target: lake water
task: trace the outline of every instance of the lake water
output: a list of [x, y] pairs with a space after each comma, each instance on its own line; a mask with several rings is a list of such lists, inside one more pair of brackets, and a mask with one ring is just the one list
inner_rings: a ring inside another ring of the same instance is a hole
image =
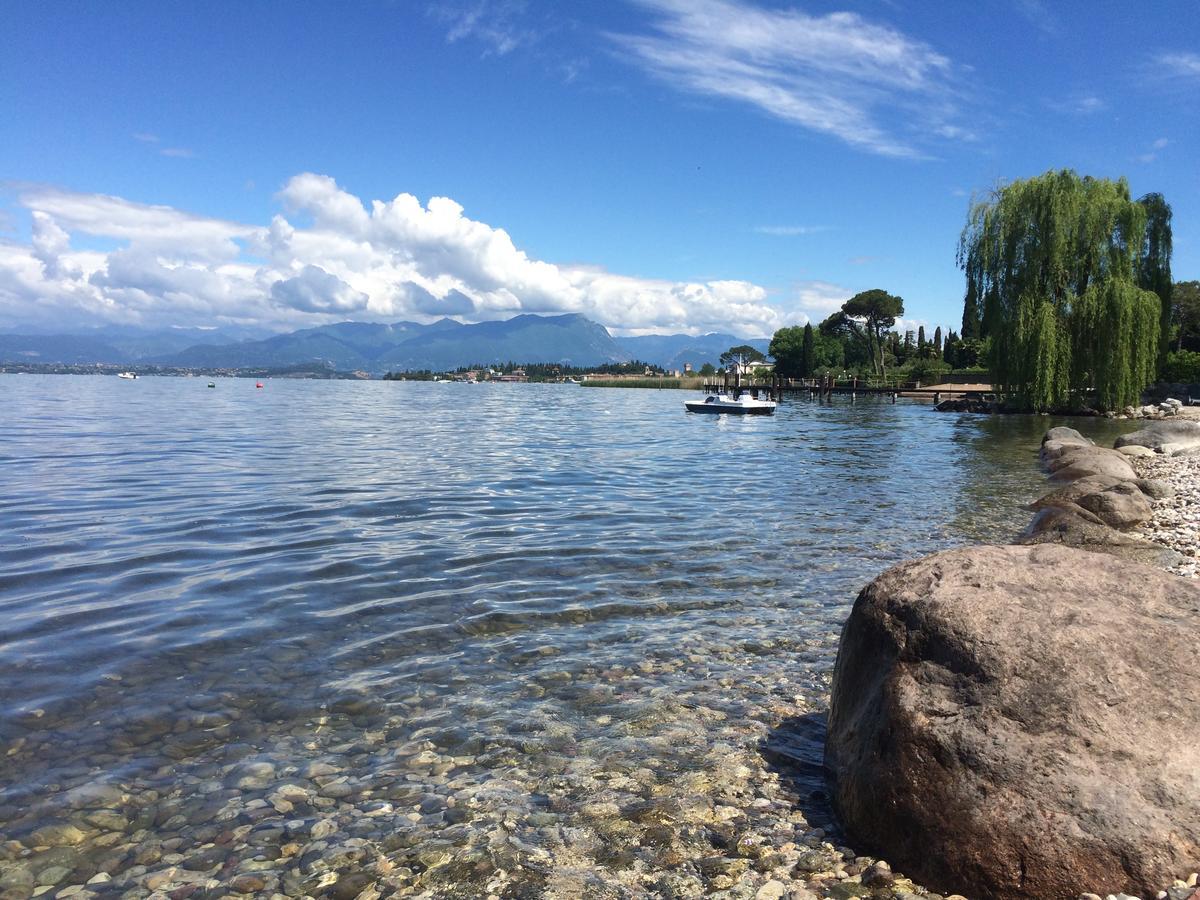
[[[190, 886], [196, 897], [240, 875], [251, 892], [352, 896], [378, 878], [382, 892], [428, 890], [436, 896], [642, 896], [657, 875], [698, 854], [686, 829], [723, 819], [811, 830], [820, 820], [820, 726], [839, 629], [859, 588], [888, 565], [958, 544], [1007, 540], [1029, 520], [1020, 507], [1043, 487], [1034, 452], [1049, 419], [938, 414], [915, 402], [786, 402], [774, 418], [685, 415], [682, 392], [523, 385], [270, 381], [145, 378], [0, 375], [0, 888], [32, 893], [35, 884], [74, 885], [106, 872], [88, 891], [96, 894]], [[669, 857], [650, 833], [666, 819], [676, 824]]]

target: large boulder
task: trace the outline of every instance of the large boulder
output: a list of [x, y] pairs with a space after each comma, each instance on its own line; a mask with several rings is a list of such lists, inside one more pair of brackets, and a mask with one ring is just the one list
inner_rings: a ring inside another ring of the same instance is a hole
[[1042, 442], [1044, 446], [1047, 442], [1056, 441], [1066, 444], [1087, 445], [1094, 445], [1094, 441], [1085, 437], [1077, 430], [1069, 427], [1061, 426], [1057, 426], [1049, 429], [1043, 437]]
[[1124, 530], [1133, 528], [1149, 520], [1153, 514], [1152, 506], [1146, 496], [1139, 488], [1135, 482], [1123, 482], [1100, 491], [1085, 494], [1075, 501], [1079, 506], [1098, 517], [1106, 524], [1114, 528]]
[[1200, 687], [1197, 683], [1195, 637], [1200, 621], [1200, 589], [1184, 579], [1147, 567], [1054, 545], [1030, 547], [980, 547], [949, 551], [893, 568], [863, 589], [844, 628], [834, 675], [825, 759], [835, 805], [852, 839], [933, 888], [980, 898], [1076, 899], [1084, 891], [1150, 896], [1200, 866]]
[[1185, 419], [1173, 419], [1168, 421], [1156, 421], [1132, 433], [1120, 436], [1114, 443], [1115, 448], [1130, 446], [1143, 446], [1162, 453], [1167, 445], [1172, 445], [1172, 451], [1177, 453], [1200, 450], [1200, 421]]
[[1120, 480], [1132, 480], [1137, 477], [1132, 467], [1125, 456], [1116, 451], [1094, 446], [1079, 446], [1069, 445], [1055, 453], [1046, 453], [1045, 448], [1052, 445], [1048, 442], [1043, 448], [1043, 465], [1049, 471], [1052, 480], [1060, 482], [1068, 482], [1091, 476], [1105, 476]]

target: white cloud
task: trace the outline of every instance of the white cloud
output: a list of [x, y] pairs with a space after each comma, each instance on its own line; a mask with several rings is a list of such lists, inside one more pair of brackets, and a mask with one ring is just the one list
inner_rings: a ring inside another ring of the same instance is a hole
[[612, 35], [632, 60], [680, 90], [748, 103], [775, 117], [835, 137], [851, 145], [882, 155], [909, 157], [922, 155], [912, 139], [894, 135], [879, 122], [885, 110], [897, 112], [910, 123], [912, 136], [936, 133], [947, 139], [969, 139], [969, 133], [954, 124], [953, 67], [949, 59], [922, 42], [848, 11], [811, 16], [797, 9], [765, 9], [737, 0], [638, 0], [657, 14], [652, 35]]
[[271, 297], [285, 306], [308, 312], [323, 312], [349, 313], [366, 309], [369, 299], [366, 294], [355, 290], [345, 282], [316, 265], [306, 265], [299, 274], [291, 278], [277, 281], [271, 286]]
[[[149, 325], [251, 323], [283, 329], [353, 318], [365, 320], [431, 319], [450, 314], [466, 321], [483, 321], [523, 313], [581, 313], [621, 333], [731, 331], [749, 336], [766, 335], [787, 321], [761, 286], [743, 280], [674, 281], [626, 276], [587, 265], [558, 265], [529, 257], [504, 230], [466, 217], [462, 206], [447, 197], [434, 197], [424, 204], [411, 194], [365, 203], [326, 176], [306, 173], [292, 177], [278, 194], [285, 211], [263, 226], [241, 224], [99, 194], [83, 194], [45, 186], [24, 186], [17, 197], [33, 218], [30, 243], [0, 239], [0, 324], [114, 321]], [[837, 287], [814, 281], [798, 295], [801, 305], [817, 303]], [[77, 234], [119, 245], [110, 251], [71, 249], [71, 237]]]
[[837, 310], [852, 296], [853, 292], [838, 285], [824, 281], [812, 280], [798, 283], [795, 288], [796, 299], [795, 303], [796, 311], [792, 318], [801, 319], [815, 323], [824, 319]]
[[1154, 67], [1159, 73], [1178, 78], [1200, 78], [1200, 54], [1192, 52], [1175, 52], [1159, 54], [1154, 61]]
[[816, 226], [788, 225], [780, 226], [764, 225], [753, 228], [756, 233], [773, 236], [804, 236], [824, 232], [831, 230], [831, 226]]
[[541, 37], [540, 32], [523, 23], [523, 15], [526, 11], [526, 4], [517, 0], [468, 0], [468, 2], [442, 3], [430, 7], [429, 14], [444, 22], [448, 27], [446, 39], [449, 44], [470, 38], [482, 42], [486, 49], [485, 55], [503, 56], [522, 46], [536, 42]]

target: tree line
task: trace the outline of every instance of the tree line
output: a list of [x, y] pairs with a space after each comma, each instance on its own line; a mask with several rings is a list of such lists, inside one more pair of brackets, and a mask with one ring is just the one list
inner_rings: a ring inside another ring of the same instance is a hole
[[972, 204], [957, 248], [957, 261], [966, 278], [961, 330], [925, 337], [923, 328], [900, 335], [893, 327], [904, 311], [903, 299], [879, 288], [859, 293], [821, 323], [779, 329], [769, 348], [779, 374], [798, 378], [841, 368], [885, 378], [889, 371], [932, 372], [981, 367], [990, 373], [992, 384], [1012, 410], [1074, 411], [1090, 404], [1107, 411], [1138, 403], [1145, 387], [1159, 377], [1172, 381], [1200, 381], [1200, 281], [1172, 281], [1172, 209], [1160, 193], [1151, 193], [1134, 200], [1125, 179], [1097, 179], [1062, 170], [1000, 186]]

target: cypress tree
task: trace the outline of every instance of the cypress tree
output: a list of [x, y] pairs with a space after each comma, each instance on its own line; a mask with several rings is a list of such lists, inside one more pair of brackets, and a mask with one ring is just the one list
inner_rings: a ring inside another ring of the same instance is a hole
[[1159, 297], [1161, 306], [1161, 323], [1158, 366], [1159, 370], [1165, 365], [1170, 336], [1173, 286], [1170, 262], [1172, 252], [1171, 209], [1160, 193], [1151, 193], [1142, 197], [1139, 202], [1147, 211], [1147, 220], [1141, 258], [1137, 275], [1138, 286], [1145, 290], [1152, 291]]
[[933, 346], [936, 356], [940, 357], [942, 353], [943, 340], [942, 335], [942, 329], [938, 325], [935, 329]]
[[[1160, 198], [1152, 216], [1146, 204], [1131, 200], [1127, 182], [1080, 177], [1071, 170], [1063, 170], [1003, 186], [972, 207], [959, 244], [958, 261], [967, 278], [965, 308], [982, 301], [981, 334], [990, 338], [990, 363], [996, 388], [1017, 408], [1041, 411], [1078, 405], [1085, 390], [1095, 390], [1098, 404], [1110, 410], [1134, 403], [1154, 375], [1161, 332], [1161, 297], [1141, 287], [1143, 271], [1161, 273], [1170, 260], [1170, 210]], [[1145, 260], [1151, 242], [1159, 258], [1151, 264]], [[964, 309], [964, 341], [968, 336], [969, 307]], [[1155, 219], [1153, 241], [1146, 226]]]
[[807, 377], [811, 375], [815, 367], [814, 350], [814, 337], [811, 323], [807, 323], [804, 328], [801, 356], [801, 377]]
[[917, 344], [918, 356], [924, 356], [926, 345], [925, 329], [923, 325], [918, 327]]

